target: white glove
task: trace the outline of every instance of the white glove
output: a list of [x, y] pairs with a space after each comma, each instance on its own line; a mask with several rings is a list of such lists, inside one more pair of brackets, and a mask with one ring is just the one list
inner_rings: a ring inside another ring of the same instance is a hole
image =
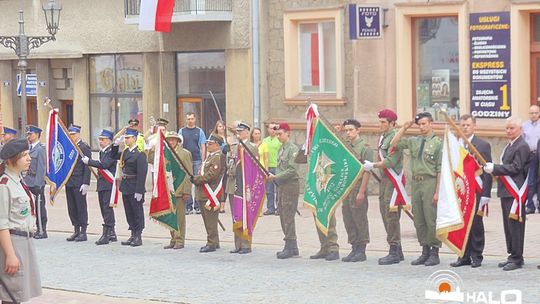
[[365, 160], [363, 166], [365, 171], [369, 172], [373, 170], [374, 168], [374, 164], [371, 162], [367, 160]]
[[140, 201], [142, 200], [143, 196], [143, 194], [137, 193], [135, 193], [134, 196], [135, 200], [139, 202]]
[[123, 136], [119, 136], [114, 142], [114, 145], [118, 146], [118, 145], [122, 144], [124, 140]]
[[490, 197], [483, 197], [483, 195], [480, 199], [479, 205], [482, 206], [488, 204], [490, 200]]
[[81, 159], [83, 163], [87, 165], [89, 161], [89, 158], [87, 156], [83, 156]]
[[489, 174], [491, 174], [493, 172], [494, 168], [494, 164], [490, 162], [486, 163], [483, 167], [484, 171]]
[[82, 195], [86, 195], [89, 187], [90, 186], [86, 184], [82, 184], [84, 185], [81, 185], [80, 190], [78, 191], [80, 191]]

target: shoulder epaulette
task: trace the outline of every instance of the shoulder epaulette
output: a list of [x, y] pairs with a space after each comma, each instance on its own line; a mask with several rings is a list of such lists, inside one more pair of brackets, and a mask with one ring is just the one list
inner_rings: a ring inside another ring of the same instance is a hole
[[0, 179], [0, 184], [7, 184], [7, 183], [9, 179], [7, 176], [5, 176]]

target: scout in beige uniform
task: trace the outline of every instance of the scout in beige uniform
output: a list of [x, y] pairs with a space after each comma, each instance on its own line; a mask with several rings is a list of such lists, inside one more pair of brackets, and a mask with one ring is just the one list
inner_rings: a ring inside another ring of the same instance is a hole
[[[207, 149], [209, 154], [203, 163], [200, 174], [192, 178], [192, 182], [197, 186], [196, 191], [196, 200], [201, 208], [201, 212], [207, 233], [207, 244], [199, 249], [201, 253], [214, 252], [219, 246], [218, 220], [220, 204], [219, 199], [219, 187], [222, 187], [221, 183], [224, 170], [221, 159], [222, 157], [221, 145], [224, 143], [220, 136], [212, 135], [207, 139]], [[211, 191], [217, 191], [218, 193], [214, 201], [216, 208], [211, 210], [207, 209], [206, 202], [210, 200], [205, 193], [204, 187]]]
[[[439, 249], [441, 246], [441, 241], [436, 238], [436, 225], [438, 194], [438, 187], [441, 164], [442, 141], [434, 133], [432, 127], [433, 118], [429, 112], [424, 112], [416, 115], [414, 122], [412, 121], [406, 122], [403, 126], [397, 133], [391, 143], [391, 147], [397, 147], [397, 149], [409, 149], [411, 156], [411, 164], [412, 180], [411, 184], [412, 192], [411, 198], [414, 217], [414, 223], [419, 243], [422, 247], [422, 253], [419, 258], [411, 262], [412, 265], [418, 265], [433, 266], [440, 263], [439, 256]], [[415, 122], [420, 128], [420, 136], [415, 136], [403, 139], [400, 139], [407, 129], [411, 127]]]
[[180, 249], [184, 247], [186, 228], [185, 204], [191, 193], [191, 183], [188, 177], [192, 175], [192, 158], [190, 152], [181, 146], [182, 139], [180, 135], [173, 131], [167, 132], [166, 139], [171, 148], [175, 150], [176, 154], [180, 159], [182, 168], [188, 171], [182, 183], [175, 190], [177, 219], [178, 231], [171, 231], [171, 239], [170, 244], [164, 247], [164, 249]]
[[21, 173], [29, 168], [31, 161], [28, 151], [29, 147], [26, 139], [16, 139], [7, 143], [0, 153], [0, 158], [4, 161], [0, 166], [0, 247], [0, 278], [4, 283], [15, 299], [10, 298], [5, 288], [0, 288], [0, 300], [4, 303], [12, 303], [8, 301], [24, 302], [41, 295], [41, 281], [32, 237], [34, 229], [35, 213], [34, 203], [29, 189], [22, 181]]
[[380, 211], [387, 236], [387, 241], [390, 247], [388, 255], [378, 260], [379, 265], [384, 265], [397, 264], [404, 259], [401, 247], [400, 220], [401, 206], [405, 204], [406, 208], [410, 208], [410, 200], [406, 192], [403, 181], [403, 154], [402, 150], [396, 149], [391, 149], [390, 144], [396, 133], [395, 124], [397, 117], [396, 113], [389, 109], [384, 109], [378, 113], [380, 129], [382, 133], [379, 141], [378, 150], [378, 162], [372, 163], [369, 161], [364, 162], [364, 170], [370, 171], [374, 168], [381, 168], [381, 180], [379, 184], [379, 203]]
[[[234, 195], [242, 195], [243, 184], [242, 171], [238, 164], [238, 155], [239, 149], [243, 149], [242, 144], [238, 142], [231, 145], [231, 149], [227, 154], [227, 172], [228, 176], [226, 189], [229, 199], [231, 210], [233, 209], [233, 203]], [[258, 153], [257, 149], [249, 140], [249, 135], [250, 127], [246, 123], [240, 122], [236, 126], [237, 136], [237, 140], [243, 142], [253, 155], [257, 155]], [[251, 252], [251, 241], [243, 239], [238, 233], [238, 231], [234, 231], [235, 249], [230, 251], [230, 253], [246, 254]]]
[[278, 165], [275, 175], [270, 174], [266, 181], [275, 181], [278, 186], [278, 206], [281, 224], [284, 235], [285, 245], [283, 250], [277, 253], [277, 259], [286, 259], [299, 255], [295, 225], [295, 215], [297, 210], [299, 193], [298, 170], [298, 165], [294, 161], [299, 149], [290, 139], [290, 126], [286, 123], [280, 123], [279, 128], [276, 133], [279, 140], [282, 144], [278, 153]]

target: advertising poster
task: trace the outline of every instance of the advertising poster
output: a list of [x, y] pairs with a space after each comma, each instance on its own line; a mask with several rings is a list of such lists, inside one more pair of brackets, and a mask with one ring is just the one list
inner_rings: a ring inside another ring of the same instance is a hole
[[511, 117], [510, 82], [510, 17], [509, 12], [496, 12], [494, 13], [475, 13], [470, 15], [471, 63], [471, 113], [474, 117], [500, 119]]
[[450, 70], [446, 69], [439, 69], [435, 70], [432, 70], [431, 92], [432, 102], [449, 102], [450, 98]]

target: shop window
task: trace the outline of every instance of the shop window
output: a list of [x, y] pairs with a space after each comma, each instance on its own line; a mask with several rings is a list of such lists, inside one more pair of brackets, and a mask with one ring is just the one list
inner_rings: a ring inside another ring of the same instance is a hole
[[[92, 56], [89, 58], [90, 88], [90, 109], [91, 131], [92, 139], [96, 138], [102, 129], [106, 128], [115, 132], [119, 129], [127, 125], [130, 118], [137, 118], [140, 122], [139, 127], [139, 131], [143, 132], [142, 107], [143, 67], [143, 56], [140, 54], [124, 54], [120, 55], [106, 55]], [[96, 140], [92, 140], [91, 146], [94, 150], [99, 148]]]
[[443, 120], [444, 118], [440, 112], [444, 110], [455, 119], [459, 120], [459, 60], [458, 37], [458, 17], [429, 17], [427, 18], [418, 18], [414, 19], [414, 29], [413, 33], [414, 43], [414, 56], [415, 62], [413, 68], [416, 99], [416, 113], [430, 111], [436, 120]]
[[285, 93], [286, 103], [293, 104], [297, 103], [304, 104], [307, 98], [323, 103], [344, 104], [343, 93], [343, 10], [339, 8], [284, 12], [284, 53]]

